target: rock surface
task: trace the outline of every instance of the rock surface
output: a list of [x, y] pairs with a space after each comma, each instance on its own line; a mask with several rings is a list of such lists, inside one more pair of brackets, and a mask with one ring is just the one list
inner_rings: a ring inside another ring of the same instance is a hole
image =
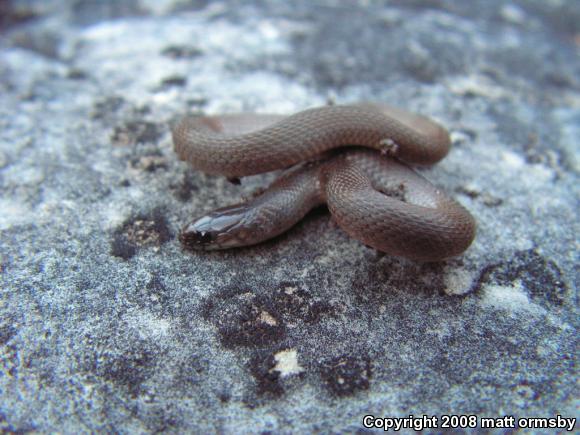
[[[83, 433], [99, 431], [130, 433], [363, 431], [362, 416], [472, 414], [491, 417], [577, 416], [578, 309], [580, 80], [580, 4], [576, 1], [394, 1], [353, 7], [354, 2], [200, 1], [165, 0], [31, 1], [0, 2], [0, 221], [1, 325], [0, 426], [4, 431]], [[182, 251], [176, 236], [181, 225], [195, 214], [234, 202], [271, 180], [271, 176], [250, 177], [241, 187], [194, 171], [173, 154], [169, 126], [184, 114], [245, 111], [292, 112], [330, 101], [343, 103], [364, 100], [385, 101], [435, 118], [451, 130], [455, 146], [446, 160], [422, 173], [462, 202], [478, 219], [478, 239], [463, 257], [444, 263], [422, 265], [375, 253], [332, 225], [325, 210], [315, 212], [286, 235], [260, 246], [231, 252], [187, 254]]]

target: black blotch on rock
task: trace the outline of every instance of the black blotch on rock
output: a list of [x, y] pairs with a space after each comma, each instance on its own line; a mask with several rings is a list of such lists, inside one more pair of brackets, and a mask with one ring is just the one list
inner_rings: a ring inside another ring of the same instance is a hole
[[122, 97], [118, 96], [109, 96], [97, 102], [94, 106], [91, 115], [91, 119], [105, 119], [118, 112], [121, 108], [127, 104], [126, 100]]
[[123, 389], [133, 398], [141, 395], [144, 391], [143, 385], [154, 373], [160, 353], [160, 348], [157, 342], [141, 338], [138, 331], [129, 327], [121, 321], [111, 319], [111, 322], [98, 331], [79, 335], [78, 339], [82, 344], [82, 348], [73, 355], [79, 371], [87, 374], [93, 378], [99, 378]]
[[474, 286], [474, 291], [479, 291], [486, 283], [495, 283], [501, 285], [510, 285], [519, 280], [525, 289], [533, 300], [559, 306], [564, 303], [568, 287], [562, 276], [562, 272], [554, 262], [541, 256], [535, 249], [516, 252], [512, 259], [488, 266], [483, 270]]
[[172, 306], [170, 303], [170, 292], [166, 287], [161, 278], [155, 273], [147, 283], [147, 284], [137, 289], [135, 293], [128, 294], [127, 297], [134, 303], [141, 308], [145, 309], [162, 316], [171, 315]]
[[293, 343], [302, 341], [309, 328], [321, 321], [324, 317], [334, 315], [335, 309], [332, 304], [318, 299], [296, 282], [281, 282], [273, 286], [270, 282], [262, 282], [239, 276], [236, 280], [203, 301], [201, 308], [202, 317], [216, 327], [222, 345], [229, 349], [238, 349], [245, 353], [250, 351], [250, 358], [247, 365], [250, 374], [255, 380], [255, 391], [248, 392], [244, 401], [250, 409], [261, 405], [267, 400], [279, 397], [285, 393], [286, 381], [282, 381], [280, 372], [274, 369], [276, 365], [275, 355], [277, 351], [294, 348]]
[[179, 76], [174, 76], [166, 77], [166, 78], [162, 80], [157, 90], [164, 90], [173, 87], [184, 87], [187, 83], [187, 78], [183, 76]]
[[446, 287], [445, 280], [445, 264], [440, 262], [428, 263], [421, 263], [411, 262], [405, 259], [385, 255], [379, 251], [371, 261], [362, 262], [355, 267], [355, 272], [351, 282], [355, 302], [376, 315], [380, 305], [384, 303], [385, 297], [390, 298], [389, 293], [398, 291], [402, 289], [410, 294], [429, 297], [436, 295], [444, 295]]
[[127, 260], [133, 257], [136, 253], [136, 248], [133, 244], [129, 243], [121, 233], [116, 233], [113, 237], [111, 244], [111, 255]]
[[503, 199], [486, 192], [481, 192], [475, 189], [461, 186], [455, 189], [456, 192], [467, 196], [473, 199], [480, 199], [485, 206], [493, 208], [493, 207], [497, 207], [503, 204]]
[[219, 399], [221, 403], [228, 403], [231, 399], [231, 393], [228, 391], [224, 391], [226, 390], [222, 391], [218, 394], [218, 399]]
[[371, 376], [372, 376], [370, 359], [366, 356], [342, 356], [331, 360], [323, 364], [320, 370], [322, 379], [327, 388], [335, 395], [339, 397], [343, 397], [350, 396], [361, 390], [366, 390], [369, 388]]
[[273, 370], [276, 364], [273, 354], [267, 353], [259, 353], [252, 358], [249, 363], [250, 372], [256, 381], [256, 394], [276, 397], [280, 397], [284, 392], [284, 389], [280, 382], [280, 374], [277, 370]]
[[[205, 318], [213, 323], [218, 329], [222, 344], [228, 348], [243, 347], [263, 347], [284, 339], [286, 335], [286, 329], [280, 318], [276, 316], [273, 309], [265, 303], [257, 298], [248, 290], [239, 292], [229, 289], [213, 297], [205, 302], [202, 311]], [[215, 299], [220, 300], [219, 304], [214, 303]]]
[[29, 7], [24, 4], [17, 4], [17, 2], [4, 1], [0, 1], [0, 31], [4, 31], [10, 27], [28, 22], [38, 17], [38, 12]]
[[0, 345], [4, 345], [8, 343], [17, 333], [17, 330], [12, 326], [8, 324], [7, 324], [0, 326]]
[[[316, 324], [325, 316], [333, 314], [334, 309], [332, 305], [314, 298], [297, 284], [284, 282], [277, 285], [275, 290], [272, 290], [272, 284], [256, 283], [252, 285], [233, 283], [210, 298], [206, 299], [202, 306], [202, 312], [205, 319], [212, 322], [218, 329], [222, 343], [229, 348], [241, 347], [262, 348], [281, 342], [287, 337], [287, 325], [292, 324]], [[260, 292], [258, 287], [266, 287], [268, 291]]]
[[192, 173], [188, 173], [184, 174], [179, 182], [171, 184], [170, 188], [173, 192], [175, 198], [182, 202], [188, 202], [192, 197], [192, 193], [199, 191], [199, 188], [195, 182], [195, 178]]
[[149, 378], [154, 359], [149, 351], [138, 347], [126, 350], [122, 355], [101, 355], [102, 361], [96, 368], [97, 374], [107, 380], [109, 380], [127, 389], [132, 397], [138, 397], [142, 391], [142, 384]]
[[202, 96], [200, 96], [194, 97], [196, 96], [189, 98], [186, 101], [186, 102], [188, 106], [194, 108], [198, 108], [198, 109], [208, 104], [208, 99]]
[[172, 382], [173, 387], [183, 395], [190, 395], [203, 381], [207, 376], [208, 369], [211, 365], [210, 361], [202, 356], [195, 353], [186, 353], [175, 366], [176, 374]]
[[87, 78], [87, 73], [83, 70], [76, 68], [72, 68], [68, 70], [67, 74], [67, 78], [71, 79], [72, 80], [83, 80]]
[[131, 167], [138, 170], [146, 172], [154, 172], [160, 169], [167, 169], [168, 165], [167, 160], [159, 150], [154, 150], [145, 154], [136, 156], [131, 159], [130, 162]]
[[314, 324], [319, 322], [324, 315], [332, 315], [334, 310], [331, 304], [323, 301], [314, 299], [311, 294], [300, 287], [297, 283], [287, 282], [281, 282], [277, 290], [271, 295], [275, 306], [276, 312], [280, 314], [285, 321], [290, 322], [300, 321], [309, 324]]
[[171, 237], [167, 221], [161, 210], [157, 209], [147, 215], [140, 215], [125, 222], [120, 228], [115, 231], [111, 245], [111, 255], [127, 260], [133, 257], [136, 253], [138, 248], [145, 247], [158, 247], [167, 242]]
[[145, 143], [156, 143], [162, 134], [161, 128], [157, 125], [153, 123], [139, 120], [140, 121], [133, 121], [127, 122], [120, 126], [115, 127], [111, 139], [116, 146], [124, 146]]

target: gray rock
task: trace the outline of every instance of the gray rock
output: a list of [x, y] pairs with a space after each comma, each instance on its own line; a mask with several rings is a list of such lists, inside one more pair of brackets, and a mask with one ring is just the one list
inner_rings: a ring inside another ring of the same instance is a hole
[[[285, 2], [87, 1], [28, 0], [0, 3], [0, 219], [1, 325], [0, 427], [7, 432], [236, 433], [364, 432], [361, 418], [368, 414], [383, 417], [458, 414], [474, 414], [480, 417], [578, 417], [578, 304], [580, 81], [580, 7], [577, 1], [396, 1], [355, 6], [348, 2]], [[294, 229], [276, 240], [244, 250], [194, 254], [183, 252], [176, 237], [181, 225], [198, 213], [235, 202], [272, 180], [272, 175], [250, 177], [237, 187], [221, 178], [198, 173], [177, 159], [171, 148], [170, 125], [186, 113], [216, 113], [246, 110], [289, 113], [331, 101], [381, 100], [434, 117], [451, 130], [455, 146], [446, 160], [423, 173], [462, 202], [478, 219], [478, 239], [461, 258], [439, 264], [418, 264], [373, 252], [332, 225], [325, 210], [314, 212]]]

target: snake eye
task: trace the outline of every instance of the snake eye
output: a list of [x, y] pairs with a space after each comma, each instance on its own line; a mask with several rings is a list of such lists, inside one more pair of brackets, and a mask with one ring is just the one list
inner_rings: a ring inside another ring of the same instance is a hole
[[189, 250], [215, 250], [233, 247], [240, 246], [238, 239], [240, 232], [239, 224], [244, 221], [244, 216], [247, 211], [245, 206], [234, 205], [215, 210], [208, 214], [198, 218], [186, 225], [182, 230], [179, 236], [180, 241], [185, 248]]
[[204, 231], [192, 230], [186, 227], [179, 235], [179, 239], [183, 246], [187, 249], [203, 249], [209, 245], [211, 245], [214, 240], [215, 242], [215, 236], [212, 232]]

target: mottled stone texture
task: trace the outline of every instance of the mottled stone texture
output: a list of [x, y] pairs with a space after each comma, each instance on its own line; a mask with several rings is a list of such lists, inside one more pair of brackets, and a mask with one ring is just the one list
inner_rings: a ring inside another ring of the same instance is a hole
[[[576, 1], [443, 0], [372, 2], [315, 1], [279, 2], [152, 0], [25, 0], [0, 3], [0, 367], [0, 429], [10, 432], [220, 433], [357, 432], [366, 413], [380, 416], [433, 415], [470, 413], [488, 417], [577, 415], [578, 304], [580, 81], [580, 4]], [[465, 205], [478, 220], [478, 239], [463, 257], [445, 263], [421, 265], [379, 254], [344, 235], [320, 209], [288, 233], [260, 246], [228, 252], [187, 254], [176, 239], [181, 225], [195, 214], [235, 202], [272, 180], [271, 176], [250, 177], [237, 187], [220, 178], [195, 172], [173, 154], [169, 126], [185, 113], [215, 113], [247, 110], [288, 113], [330, 101], [380, 100], [434, 117], [450, 129], [455, 145], [447, 159], [422, 173]]]

